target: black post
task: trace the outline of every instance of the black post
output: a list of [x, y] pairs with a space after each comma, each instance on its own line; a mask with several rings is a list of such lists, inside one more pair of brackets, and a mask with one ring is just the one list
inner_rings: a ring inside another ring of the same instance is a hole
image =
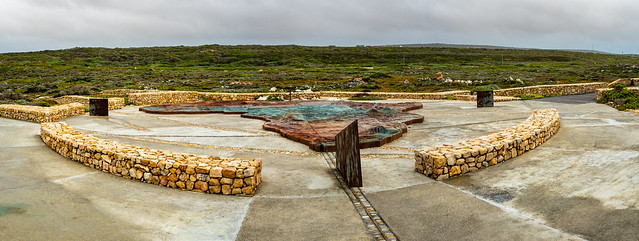
[[494, 105], [493, 91], [492, 90], [490, 91], [477, 91], [477, 106], [478, 108], [485, 107], [493, 107]]
[[93, 99], [89, 99], [89, 105], [90, 115], [93, 116], [108, 116], [108, 99], [104, 98], [99, 98], [101, 99], [95, 98], [91, 98]]

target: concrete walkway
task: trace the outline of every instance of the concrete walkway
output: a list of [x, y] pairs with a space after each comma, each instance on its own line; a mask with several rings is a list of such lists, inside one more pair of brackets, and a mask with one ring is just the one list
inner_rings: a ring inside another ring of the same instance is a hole
[[[362, 150], [363, 194], [400, 240], [638, 240], [639, 233], [639, 115], [623, 112], [585, 100], [589, 96], [573, 96], [532, 101], [500, 102], [493, 108], [476, 109], [472, 102], [424, 101], [424, 109], [413, 111], [425, 116], [425, 122], [411, 126], [404, 137], [382, 147]], [[128, 180], [95, 170], [62, 157], [45, 146], [39, 138], [39, 124], [0, 118], [0, 240], [121, 240], [125, 239], [144, 240], [371, 240], [372, 235], [330, 169], [324, 157], [303, 145], [262, 130], [262, 121], [221, 114], [191, 115], [153, 115], [140, 112], [134, 107], [111, 112], [108, 118], [78, 116], [64, 120], [71, 126], [102, 138], [158, 149], [228, 157], [259, 157], [263, 159], [263, 182], [253, 197], [210, 195], [171, 189]], [[499, 131], [524, 120], [536, 108], [558, 108], [562, 119], [560, 132], [541, 147], [502, 164], [442, 182], [437, 182], [414, 171], [413, 149], [464, 140]]]

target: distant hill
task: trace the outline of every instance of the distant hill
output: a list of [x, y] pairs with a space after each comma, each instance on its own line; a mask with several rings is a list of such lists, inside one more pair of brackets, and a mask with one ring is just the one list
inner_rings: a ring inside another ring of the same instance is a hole
[[[457, 44], [433, 43], [427, 44], [407, 44], [387, 45], [385, 46], [396, 47], [419, 47], [442, 48], [459, 48], [492, 49], [500, 49], [533, 50], [538, 50], [534, 48], [522, 48], [502, 46], [488, 45], [479, 45]], [[586, 53], [605, 54], [613, 54], [607, 52], [594, 50], [572, 49], [555, 49], [558, 50]]]

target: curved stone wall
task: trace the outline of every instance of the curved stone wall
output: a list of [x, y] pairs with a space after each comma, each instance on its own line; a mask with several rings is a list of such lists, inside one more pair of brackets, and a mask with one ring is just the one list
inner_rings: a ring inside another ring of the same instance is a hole
[[78, 132], [64, 123], [59, 122], [41, 123], [41, 138], [48, 146], [63, 156], [91, 167], [114, 175], [162, 186], [185, 190], [224, 195], [235, 194], [252, 196], [261, 181], [262, 160], [256, 159], [223, 158], [171, 152], [121, 144], [116, 142], [97, 138], [90, 135]]
[[84, 105], [77, 103], [68, 104], [48, 107], [21, 105], [0, 105], [0, 116], [3, 117], [34, 122], [40, 123], [57, 121], [64, 118], [84, 114]]
[[454, 176], [461, 175], [505, 161], [531, 150], [542, 144], [557, 132], [559, 128], [559, 115], [557, 110], [553, 109], [543, 109], [539, 110], [534, 110], [529, 118], [522, 123], [499, 132], [466, 141], [443, 145], [415, 151], [415, 171], [421, 173], [437, 180], [443, 180]]
[[[87, 107], [89, 106], [91, 97], [72, 95], [70, 95], [66, 96], [62, 96], [54, 99], [59, 104], [79, 103], [82, 104]], [[116, 97], [111, 97], [113, 98], [108, 98], [108, 109], [111, 110], [120, 109], [124, 107], [124, 102], [125, 104], [124, 98]]]

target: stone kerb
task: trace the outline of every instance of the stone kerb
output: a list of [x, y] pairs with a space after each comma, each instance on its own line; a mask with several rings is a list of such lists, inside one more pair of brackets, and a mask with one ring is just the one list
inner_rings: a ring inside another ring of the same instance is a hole
[[[87, 107], [89, 106], [89, 101], [91, 97], [72, 95], [67, 95], [69, 96], [62, 96], [54, 99], [59, 104], [79, 103], [82, 104]], [[116, 97], [110, 97], [112, 98], [108, 98], [108, 109], [110, 110], [114, 110], [123, 108], [125, 103], [124, 98]]]
[[214, 194], [233, 195], [237, 194], [241, 195], [252, 196], [261, 181], [262, 160], [256, 159], [223, 158], [171, 152], [121, 144], [116, 142], [97, 138], [90, 135], [78, 132], [64, 123], [59, 122], [41, 123], [41, 138], [48, 146], [63, 156], [91, 167], [117, 176], [157, 185], [179, 189]]
[[72, 103], [68, 104], [49, 107], [32, 106], [22, 105], [0, 105], [0, 116], [3, 117], [40, 123], [57, 121], [69, 117], [84, 114], [84, 105], [77, 103]]
[[553, 109], [542, 109], [540, 110], [534, 110], [529, 118], [523, 122], [500, 132], [491, 134], [467, 141], [443, 145], [415, 151], [415, 171], [421, 173], [437, 180], [443, 180], [452, 177], [481, 169], [508, 160], [533, 149], [542, 144], [556, 133], [559, 128], [559, 115], [557, 110]]

